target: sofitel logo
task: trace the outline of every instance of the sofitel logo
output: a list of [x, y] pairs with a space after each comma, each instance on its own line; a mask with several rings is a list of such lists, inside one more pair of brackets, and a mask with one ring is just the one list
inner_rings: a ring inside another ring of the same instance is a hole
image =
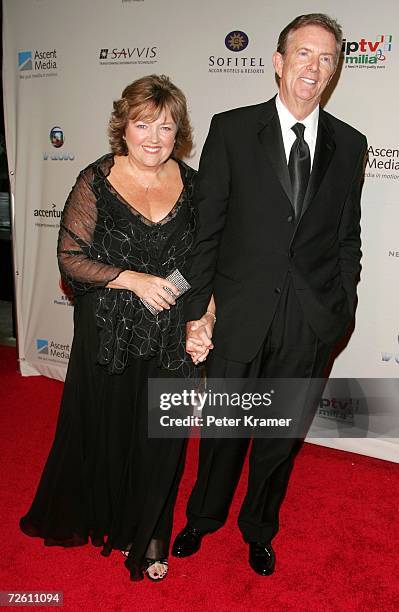
[[264, 62], [263, 57], [249, 56], [240, 54], [249, 46], [249, 37], [245, 32], [238, 30], [233, 30], [225, 36], [224, 43], [228, 50], [235, 54], [231, 56], [217, 55], [210, 55], [208, 59], [208, 71], [212, 73], [252, 74], [264, 74]]
[[234, 52], [238, 52], [244, 50], [248, 45], [249, 41], [248, 37], [244, 32], [240, 31], [233, 31], [228, 34], [225, 39], [225, 44], [228, 49]]

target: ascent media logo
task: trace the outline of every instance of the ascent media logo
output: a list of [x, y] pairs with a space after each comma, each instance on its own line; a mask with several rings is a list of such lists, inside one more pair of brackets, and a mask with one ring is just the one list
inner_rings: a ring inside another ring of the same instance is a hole
[[208, 61], [208, 71], [211, 73], [222, 73], [255, 75], [264, 74], [264, 58], [256, 55], [252, 49], [251, 52], [255, 55], [250, 56], [246, 53], [242, 54], [249, 46], [250, 41], [248, 35], [244, 32], [240, 30], [233, 30], [224, 37], [224, 45], [234, 55], [214, 54], [209, 56]]
[[62, 344], [53, 340], [45, 339], [36, 339], [36, 352], [39, 359], [47, 361], [64, 361], [69, 360], [70, 354], [70, 344]]
[[18, 53], [18, 67], [20, 71], [27, 71], [25, 70], [31, 71], [33, 67], [32, 58], [32, 52], [30, 51], [23, 51]]
[[343, 39], [342, 50], [344, 58], [344, 64], [345, 68], [371, 68], [378, 69], [386, 67], [386, 63], [389, 58], [392, 51], [392, 35], [378, 34], [375, 40], [369, 40], [365, 38], [355, 41], [351, 41], [347, 39]]
[[48, 340], [46, 339], [37, 339], [36, 342], [37, 353], [43, 355], [48, 355]]
[[[65, 139], [64, 132], [62, 128], [58, 126], [51, 127], [49, 134], [49, 139], [52, 146], [56, 149], [61, 149], [65, 143]], [[55, 152], [43, 151], [43, 160], [46, 161], [50, 160], [55, 161], [73, 161], [75, 158], [75, 154], [67, 151], [63, 151]]]
[[399, 180], [399, 148], [392, 146], [378, 146], [369, 145], [368, 152], [365, 171], [366, 169], [365, 175], [367, 179], [390, 180]]
[[157, 63], [158, 47], [156, 46], [133, 46], [135, 47], [111, 48], [102, 48], [99, 52], [99, 61], [101, 65], [140, 64], [153, 64]]
[[46, 50], [40, 49], [42, 50], [35, 49], [37, 50], [26, 50], [18, 52], [18, 69], [21, 79], [25, 79], [38, 78], [50, 76], [57, 76], [57, 71], [58, 67], [57, 62], [57, 49]]

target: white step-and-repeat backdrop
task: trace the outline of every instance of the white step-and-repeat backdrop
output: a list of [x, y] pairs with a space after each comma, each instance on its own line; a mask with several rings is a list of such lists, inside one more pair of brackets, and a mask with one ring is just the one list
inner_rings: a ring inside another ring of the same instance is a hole
[[[399, 131], [397, 95], [399, 91], [399, 5], [397, 0], [389, 0], [377, 7], [369, 0], [361, 3], [338, 0], [311, 2], [256, 0], [245, 2], [237, 0], [30, 0], [3, 0], [4, 58], [3, 73], [7, 146], [13, 201], [17, 312], [20, 365], [22, 375], [43, 375], [64, 379], [72, 338], [72, 306], [62, 291], [56, 257], [56, 244], [61, 212], [67, 195], [81, 169], [108, 150], [106, 130], [113, 100], [119, 97], [125, 85], [148, 73], [166, 73], [187, 94], [197, 145], [191, 163], [196, 167], [212, 114], [233, 107], [251, 104], [270, 98], [276, 90], [271, 60], [279, 31], [298, 14], [322, 11], [338, 19], [344, 30], [343, 62], [337, 85], [325, 108], [367, 135], [370, 147], [363, 198], [362, 232], [364, 257], [356, 329], [349, 344], [334, 365], [333, 378], [351, 378], [353, 382], [332, 384], [317, 417], [328, 421], [332, 436], [311, 441], [399, 462], [399, 441], [394, 430], [399, 394]], [[367, 436], [357, 431], [356, 416], [362, 399], [371, 395], [391, 395], [389, 413], [378, 419], [379, 400], [369, 405]], [[344, 421], [353, 427], [353, 437], [340, 437]], [[370, 391], [366, 379], [381, 379], [377, 391]]]

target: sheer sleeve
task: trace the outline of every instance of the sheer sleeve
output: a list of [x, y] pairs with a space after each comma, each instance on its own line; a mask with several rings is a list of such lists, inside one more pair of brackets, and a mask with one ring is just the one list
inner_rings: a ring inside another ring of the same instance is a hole
[[103, 253], [93, 239], [97, 223], [98, 212], [97, 207], [97, 198], [92, 186], [93, 178], [93, 172], [90, 167], [80, 173], [75, 184], [68, 197], [62, 215], [58, 240], [57, 253], [59, 266], [62, 276], [72, 288], [75, 294], [81, 294], [95, 288], [104, 287], [118, 276], [123, 270], [103, 261], [105, 258]]

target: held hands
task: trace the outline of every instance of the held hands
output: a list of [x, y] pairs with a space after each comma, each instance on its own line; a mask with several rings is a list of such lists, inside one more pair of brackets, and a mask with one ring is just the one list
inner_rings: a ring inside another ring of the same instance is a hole
[[186, 351], [191, 357], [195, 365], [204, 361], [213, 347], [212, 338], [215, 321], [215, 317], [211, 313], [207, 312], [198, 320], [188, 322], [186, 328]]
[[175, 297], [178, 297], [179, 291], [175, 285], [166, 279], [149, 274], [130, 271], [124, 271], [113, 281], [106, 286], [112, 288], [127, 289], [135, 293], [139, 298], [144, 300], [159, 311], [165, 309], [169, 310], [176, 302], [174, 297], [165, 290], [166, 287], [171, 290]]
[[[126, 270], [120, 273], [118, 277], [107, 284], [107, 288], [124, 289], [132, 291], [141, 299], [160, 311], [165, 309], [169, 310], [171, 306], [175, 305], [179, 292], [178, 288], [172, 283], [164, 278], [148, 274], [131, 271]], [[208, 311], [198, 320], [187, 322], [186, 331], [186, 350], [196, 365], [204, 361], [213, 347], [212, 338], [214, 325], [216, 320], [215, 315]], [[212, 297], [209, 307], [214, 309], [214, 302]], [[167, 287], [173, 294], [172, 296], [166, 289]]]

